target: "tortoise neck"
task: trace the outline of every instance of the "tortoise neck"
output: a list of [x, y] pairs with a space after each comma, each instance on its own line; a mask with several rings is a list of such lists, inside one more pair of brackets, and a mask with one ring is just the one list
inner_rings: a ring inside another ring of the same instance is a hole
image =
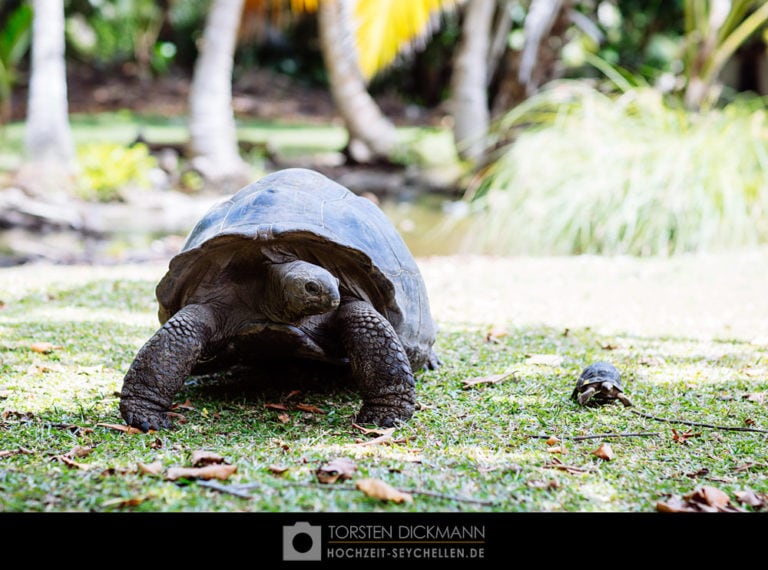
[[266, 317], [275, 322], [296, 323], [309, 316], [326, 313], [337, 308], [340, 300], [338, 279], [325, 269], [312, 263], [298, 260], [281, 263], [274, 263], [267, 266], [264, 300], [261, 308]]

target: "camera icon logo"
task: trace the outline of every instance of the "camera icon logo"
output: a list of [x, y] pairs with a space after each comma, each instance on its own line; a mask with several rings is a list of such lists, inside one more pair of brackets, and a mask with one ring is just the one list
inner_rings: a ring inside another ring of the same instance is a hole
[[318, 525], [312, 525], [307, 522], [298, 522], [293, 525], [287, 525], [283, 526], [283, 561], [320, 561], [322, 557], [321, 543], [322, 527]]

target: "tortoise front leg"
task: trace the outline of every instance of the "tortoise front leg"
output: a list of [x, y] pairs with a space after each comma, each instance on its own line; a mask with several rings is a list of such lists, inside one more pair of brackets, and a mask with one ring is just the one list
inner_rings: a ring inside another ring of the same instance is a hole
[[415, 410], [415, 383], [407, 355], [390, 323], [369, 304], [361, 301], [352, 301], [343, 304], [338, 310], [337, 323], [340, 329], [343, 346], [349, 357], [353, 375], [358, 384], [363, 401], [363, 405], [355, 420], [359, 423], [371, 423], [385, 428], [410, 418]]
[[145, 344], [139, 351], [125, 377], [121, 393], [120, 412], [127, 423], [144, 431], [169, 427], [170, 421], [167, 413], [176, 394], [212, 338], [215, 322], [212, 310], [204, 305], [189, 305], [179, 311], [162, 326]]

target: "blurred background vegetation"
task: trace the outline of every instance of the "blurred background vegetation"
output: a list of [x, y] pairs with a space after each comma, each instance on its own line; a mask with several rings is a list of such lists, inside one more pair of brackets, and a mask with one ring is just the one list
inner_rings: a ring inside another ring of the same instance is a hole
[[[495, 254], [610, 254], [661, 255], [751, 247], [768, 242], [768, 2], [751, 0], [1, 0], [0, 13], [0, 233], [23, 226], [38, 231], [53, 227], [93, 231], [82, 223], [46, 214], [45, 206], [67, 203], [141, 204], [157, 193], [205, 196], [232, 191], [266, 171], [293, 165], [315, 167], [362, 192], [398, 194], [390, 212], [407, 234], [416, 226], [439, 227], [441, 237], [431, 240], [458, 249]], [[423, 201], [439, 213], [418, 217], [410, 206]], [[426, 246], [420, 253], [446, 253]], [[440, 199], [423, 195], [440, 191]]]

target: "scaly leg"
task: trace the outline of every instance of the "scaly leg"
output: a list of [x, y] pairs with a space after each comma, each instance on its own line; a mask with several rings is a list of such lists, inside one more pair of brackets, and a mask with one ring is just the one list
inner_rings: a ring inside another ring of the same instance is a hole
[[415, 384], [408, 358], [404, 349], [390, 323], [369, 304], [361, 301], [351, 301], [343, 304], [338, 310], [337, 321], [341, 333], [343, 346], [350, 359], [352, 373], [358, 384], [363, 401], [363, 405], [356, 419], [357, 423], [371, 423], [385, 428], [410, 418], [415, 410]]
[[174, 397], [213, 337], [215, 322], [212, 309], [202, 305], [188, 305], [171, 317], [145, 344], [139, 351], [125, 377], [121, 393], [120, 412], [127, 423], [144, 431], [169, 427], [171, 422], [167, 415]]

